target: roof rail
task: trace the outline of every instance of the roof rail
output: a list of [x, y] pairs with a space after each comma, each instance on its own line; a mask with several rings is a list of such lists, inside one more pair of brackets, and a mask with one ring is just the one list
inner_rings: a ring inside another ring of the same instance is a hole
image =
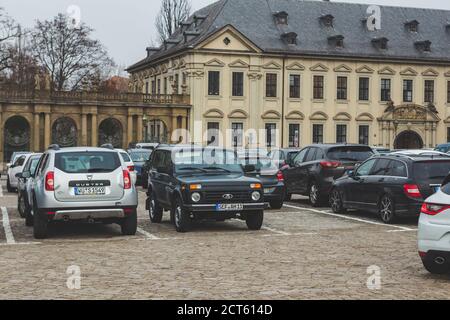
[[53, 144], [49, 146], [48, 149], [49, 150], [56, 150], [54, 151], [60, 150], [60, 146], [57, 144]]
[[113, 150], [115, 149], [113, 145], [111, 144], [104, 144], [100, 146], [102, 147], [100, 148], [104, 148], [108, 149]]

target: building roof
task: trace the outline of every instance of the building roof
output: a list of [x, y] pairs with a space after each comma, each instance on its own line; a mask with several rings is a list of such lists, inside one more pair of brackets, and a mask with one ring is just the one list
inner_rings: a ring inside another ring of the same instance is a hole
[[[322, 1], [286, 0], [220, 0], [194, 13], [189, 19], [190, 26], [187, 30], [179, 28], [169, 40], [167, 47], [161, 45], [161, 49], [128, 69], [133, 70], [178, 51], [192, 48], [223, 28], [231, 25], [264, 52], [273, 53], [285, 53], [316, 56], [334, 56], [383, 59], [416, 60], [443, 62], [450, 62], [450, 11], [442, 10], [381, 6], [381, 30], [369, 31], [366, 24], [368, 5]], [[274, 14], [285, 11], [288, 15], [288, 25], [277, 25]], [[297, 33], [296, 45], [286, 43], [282, 36], [287, 33]], [[389, 41], [387, 49], [380, 49], [373, 40], [385, 38]], [[329, 42], [337, 36], [344, 38], [344, 46], [339, 48]], [[418, 22], [418, 32], [411, 32], [408, 27], [412, 20]], [[422, 50], [420, 44], [429, 41], [431, 45], [431, 51]], [[324, 17], [332, 18], [332, 26], [323, 23]], [[205, 18], [196, 26], [194, 25], [195, 17]]]

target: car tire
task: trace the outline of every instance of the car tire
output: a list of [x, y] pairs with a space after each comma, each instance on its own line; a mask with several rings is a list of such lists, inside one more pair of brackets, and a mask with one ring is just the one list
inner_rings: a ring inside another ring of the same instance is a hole
[[333, 189], [330, 195], [330, 200], [329, 198], [330, 206], [331, 208], [334, 213], [340, 214], [344, 214], [348, 211], [344, 208], [343, 203], [343, 202], [341, 194], [338, 189]]
[[32, 227], [34, 223], [34, 219], [32, 215], [31, 216], [31, 212], [27, 212], [25, 218], [25, 225], [28, 227]]
[[190, 231], [192, 222], [190, 216], [189, 212], [183, 209], [181, 201], [178, 197], [175, 202], [172, 211], [173, 209], [173, 214], [174, 224], [177, 232], [182, 233], [184, 233]]
[[278, 210], [282, 208], [283, 206], [283, 201], [281, 200], [275, 200], [277, 201], [273, 201], [269, 202], [269, 204], [272, 210], [273, 209]]
[[318, 185], [315, 181], [312, 181], [310, 185], [308, 195], [309, 193], [309, 200], [313, 207], [319, 207], [322, 205], [323, 201], [322, 196], [320, 193], [320, 189]]
[[261, 229], [263, 223], [264, 217], [264, 211], [262, 210], [259, 211], [251, 212], [247, 214], [246, 219], [246, 223], [249, 230], [254, 230], [256, 231]]
[[395, 223], [396, 219], [397, 219], [395, 211], [395, 205], [394, 201], [391, 196], [390, 196], [386, 194], [380, 199], [379, 208], [379, 214], [382, 221], [386, 224], [391, 224]]
[[9, 177], [8, 175], [7, 182], [7, 192], [9, 193], [13, 193], [14, 191], [14, 190], [11, 186]]
[[286, 191], [284, 198], [285, 201], [291, 201], [292, 199], [292, 195], [291, 193], [287, 193]]
[[122, 235], [127, 236], [133, 236], [136, 234], [137, 230], [137, 211], [135, 208], [132, 213], [125, 218], [122, 219], [121, 224], [120, 223]]
[[35, 239], [43, 239], [47, 238], [48, 234], [48, 222], [47, 218], [40, 215], [36, 207], [33, 211], [34, 211], [33, 220], [33, 234]]
[[430, 259], [425, 259], [423, 262], [423, 264], [425, 268], [429, 273], [437, 275], [442, 275], [450, 273], [450, 267], [448, 263], [440, 264], [439, 264], [434, 261]]
[[153, 191], [149, 197], [149, 216], [152, 223], [160, 223], [162, 222], [163, 214], [164, 211], [157, 201]]
[[23, 196], [21, 192], [19, 192], [18, 197], [18, 201], [17, 205], [19, 214], [21, 218], [25, 218], [26, 216], [25, 212], [26, 210], [25, 206], [26, 206], [24, 197]]

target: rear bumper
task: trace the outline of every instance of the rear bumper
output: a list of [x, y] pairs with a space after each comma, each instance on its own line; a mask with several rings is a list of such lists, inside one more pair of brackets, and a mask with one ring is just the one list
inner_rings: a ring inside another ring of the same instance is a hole
[[422, 204], [422, 202], [414, 201], [416, 200], [412, 200], [408, 203], [404, 204], [396, 204], [396, 212], [399, 216], [410, 217], [417, 217], [420, 215]]
[[274, 187], [265, 187], [265, 189], [270, 189], [274, 188], [274, 191], [269, 193], [264, 193], [264, 198], [265, 202], [276, 201], [283, 201], [285, 196], [285, 187], [283, 186], [276, 186]]
[[[216, 211], [216, 205], [214, 204], [198, 204], [196, 205], [186, 205], [185, 204], [184, 209], [189, 211], [192, 212], [210, 212], [216, 214], [224, 214], [233, 213], [233, 211]], [[242, 205], [244, 206], [243, 210], [234, 212], [234, 213], [238, 213], [248, 211], [258, 211], [263, 210], [267, 207], [265, 203], [246, 203]]]
[[430, 223], [428, 216], [422, 215], [419, 221], [418, 244], [420, 252], [439, 251], [450, 252], [450, 225], [442, 225]]
[[91, 219], [98, 220], [104, 219], [123, 218], [130, 214], [129, 210], [136, 210], [138, 207], [112, 207], [110, 208], [94, 208], [86, 209], [74, 208], [40, 209], [39, 214], [53, 221], [83, 220], [87, 220]]

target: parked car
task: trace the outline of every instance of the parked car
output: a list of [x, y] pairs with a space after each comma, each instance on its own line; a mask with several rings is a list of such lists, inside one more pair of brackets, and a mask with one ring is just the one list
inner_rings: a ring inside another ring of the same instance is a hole
[[237, 151], [239, 157], [267, 157], [267, 156], [269, 152], [267, 149], [263, 148], [252, 148], [254, 149], [248, 148], [238, 148]]
[[144, 149], [153, 150], [158, 147], [159, 143], [138, 143], [135, 145], [135, 149]]
[[151, 221], [158, 224], [162, 221], [164, 209], [171, 211], [170, 217], [178, 232], [185, 232], [189, 231], [194, 221], [201, 220], [225, 221], [226, 219], [239, 218], [246, 221], [248, 228], [252, 230], [259, 230], [263, 224], [265, 206], [264, 201], [263, 186], [258, 179], [245, 176], [245, 172], [251, 172], [255, 170], [254, 166], [243, 167], [234, 151], [218, 148], [159, 146], [152, 155], [147, 204]]
[[372, 151], [373, 150], [375, 154], [384, 155], [388, 154], [392, 152], [393, 151], [387, 148], [381, 147], [374, 146], [376, 147], [372, 147]]
[[450, 150], [450, 143], [445, 143], [447, 144], [441, 144], [437, 146], [437, 147], [433, 150], [445, 153], [448, 153]]
[[244, 166], [254, 166], [255, 170], [245, 174], [250, 177], [254, 177], [258, 179], [262, 182], [264, 190], [264, 201], [269, 204], [272, 209], [281, 209], [283, 206], [285, 191], [283, 174], [278, 167], [279, 166], [268, 157], [245, 157], [241, 158], [241, 161]]
[[441, 183], [450, 171], [450, 156], [443, 154], [403, 154], [399, 153], [382, 156], [375, 156], [365, 162], [354, 171], [335, 181], [330, 198], [331, 209], [336, 213], [343, 213], [348, 209], [364, 210], [378, 214], [384, 223], [394, 223], [399, 216], [418, 217], [424, 199], [434, 194], [440, 187]]
[[375, 155], [370, 146], [361, 145], [339, 144], [320, 144], [309, 146], [301, 150], [291, 162], [288, 168], [283, 169], [286, 189], [286, 199], [290, 199], [293, 194], [297, 194], [309, 196], [310, 201], [313, 206], [319, 206], [325, 203], [332, 188], [334, 180], [340, 178], [348, 171], [354, 169], [356, 165]]
[[142, 174], [142, 168], [146, 161], [149, 160], [152, 153], [152, 150], [148, 149], [132, 149], [127, 151], [130, 157], [134, 164], [134, 169], [136, 173], [136, 184], [138, 185], [142, 185], [143, 181], [141, 174]]
[[18, 186], [18, 178], [16, 177], [17, 173], [21, 173], [26, 162], [31, 155], [31, 153], [20, 153], [22, 154], [18, 154], [13, 158], [15, 159], [11, 166], [8, 168], [7, 173], [7, 191], [10, 192], [14, 192], [17, 190]]
[[445, 274], [450, 272], [450, 243], [449, 239], [450, 235], [450, 176], [447, 176], [443, 183], [441, 188], [433, 195], [426, 199], [421, 209], [421, 213], [419, 221], [418, 242], [419, 254], [425, 267], [430, 273], [437, 274]]
[[137, 227], [137, 214], [138, 198], [136, 189], [132, 182], [128, 169], [117, 151], [104, 148], [81, 147], [75, 148], [60, 148], [55, 145], [49, 148], [40, 159], [32, 186], [33, 190], [31, 201], [34, 231], [34, 238], [41, 239], [47, 237], [48, 224], [53, 221], [86, 221], [90, 223], [99, 222], [120, 224], [123, 235], [135, 235]]
[[150, 159], [146, 161], [142, 167], [141, 172], [141, 177], [142, 185], [143, 189], [148, 189], [148, 185], [149, 183], [148, 178], [149, 180], [149, 174], [151, 166], [151, 161]]
[[288, 148], [286, 149], [278, 149], [270, 151], [268, 155], [270, 158], [280, 169], [287, 165], [291, 162], [300, 151], [300, 149], [292, 148]]
[[125, 150], [121, 149], [116, 149], [116, 150], [121, 156], [130, 173], [132, 180], [133, 184], [136, 184], [137, 182], [137, 174], [135, 169], [135, 165], [130, 156]]
[[30, 156], [26, 162], [23, 168], [22, 172], [16, 174], [18, 181], [18, 208], [19, 214], [25, 221], [27, 226], [33, 226], [33, 219], [31, 213], [31, 207], [29, 199], [31, 198], [31, 187], [33, 182], [36, 169], [40, 159], [42, 155], [41, 153], [35, 153]]

